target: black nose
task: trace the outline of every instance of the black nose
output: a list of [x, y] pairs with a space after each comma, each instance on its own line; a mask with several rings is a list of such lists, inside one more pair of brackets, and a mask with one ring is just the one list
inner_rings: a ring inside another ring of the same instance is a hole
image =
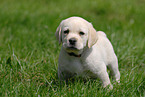
[[75, 44], [77, 40], [75, 38], [71, 38], [70, 40], [69, 38], [69, 42], [71, 45], [75, 45]]

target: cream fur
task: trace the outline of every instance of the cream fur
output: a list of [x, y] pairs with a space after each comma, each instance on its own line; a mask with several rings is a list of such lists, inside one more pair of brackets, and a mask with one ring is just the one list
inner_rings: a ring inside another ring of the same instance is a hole
[[[110, 42], [107, 38], [105, 33], [101, 31], [95, 32], [97, 31], [93, 28], [92, 24], [83, 19], [79, 17], [71, 17], [62, 21], [57, 29], [56, 34], [56, 36], [60, 43], [62, 42], [62, 46], [59, 57], [58, 72], [58, 77], [62, 80], [66, 79], [74, 75], [80, 76], [83, 77], [98, 78], [102, 81], [103, 85], [103, 87], [110, 85], [110, 88], [114, 88], [113, 87], [111, 84], [107, 71], [107, 66], [108, 66], [114, 79], [119, 82], [120, 78], [120, 73], [118, 69], [118, 61], [113, 49], [113, 48]], [[77, 48], [76, 50], [68, 49], [69, 45], [70, 47], [69, 39], [72, 39], [70, 38], [75, 38], [77, 41], [75, 47]], [[73, 53], [77, 55], [81, 54], [81, 57], [70, 56], [68, 53]], [[69, 32], [66, 36], [64, 33], [65, 30], [69, 30]], [[83, 31], [85, 34], [81, 36], [78, 32]]]

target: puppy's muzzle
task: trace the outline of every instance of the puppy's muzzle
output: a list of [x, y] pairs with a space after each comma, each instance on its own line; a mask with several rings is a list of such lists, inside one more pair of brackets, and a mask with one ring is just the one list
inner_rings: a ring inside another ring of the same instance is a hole
[[69, 43], [71, 46], [75, 46], [77, 41], [75, 38], [71, 38], [70, 40], [69, 38]]

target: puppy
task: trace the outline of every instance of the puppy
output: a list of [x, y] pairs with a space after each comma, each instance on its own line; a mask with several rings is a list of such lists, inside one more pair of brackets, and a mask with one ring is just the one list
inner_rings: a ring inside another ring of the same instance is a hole
[[98, 78], [102, 81], [103, 87], [110, 85], [110, 88], [113, 88], [112, 83], [111, 85], [110, 80], [107, 71], [107, 66], [108, 66], [114, 79], [118, 82], [119, 82], [120, 78], [120, 73], [118, 69], [118, 61], [113, 49], [113, 48], [105, 33], [101, 31], [97, 31], [93, 28], [92, 24], [82, 18], [78, 17], [70, 17], [70, 18], [63, 20], [58, 27], [55, 34], [56, 34], [56, 38], [58, 39], [60, 44], [62, 43], [62, 47], [60, 52], [58, 66], [58, 76], [60, 80], [64, 80], [76, 75], [78, 76], [85, 77], [94, 78]]

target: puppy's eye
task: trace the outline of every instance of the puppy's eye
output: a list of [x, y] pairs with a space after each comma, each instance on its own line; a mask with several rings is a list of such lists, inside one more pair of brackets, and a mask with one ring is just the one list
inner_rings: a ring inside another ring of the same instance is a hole
[[79, 32], [80, 35], [84, 35], [86, 33], [82, 32]]
[[66, 30], [65, 29], [64, 34], [68, 34], [69, 32], [69, 30]]

